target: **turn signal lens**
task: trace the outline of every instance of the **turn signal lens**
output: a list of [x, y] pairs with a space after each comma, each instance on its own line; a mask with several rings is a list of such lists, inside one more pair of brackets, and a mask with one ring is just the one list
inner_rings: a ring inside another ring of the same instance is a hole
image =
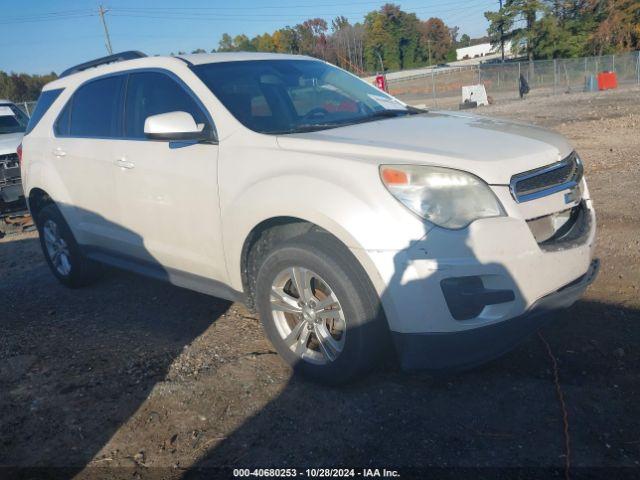
[[20, 167], [22, 167], [22, 150], [23, 152], [22, 144], [18, 144], [20, 145], [18, 146], [16, 152], [18, 156], [19, 162]]
[[405, 185], [409, 183], [409, 179], [407, 174], [403, 171], [392, 168], [384, 167], [381, 172], [383, 180], [386, 185]]

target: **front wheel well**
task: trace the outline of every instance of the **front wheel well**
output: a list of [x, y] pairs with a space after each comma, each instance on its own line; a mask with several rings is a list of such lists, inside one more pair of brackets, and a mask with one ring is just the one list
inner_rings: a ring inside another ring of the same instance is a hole
[[255, 306], [255, 280], [259, 269], [263, 261], [276, 245], [311, 232], [326, 234], [330, 240], [335, 242], [351, 254], [347, 246], [332, 234], [316, 224], [294, 217], [276, 217], [264, 221], [253, 228], [245, 240], [241, 256], [241, 274], [243, 287], [246, 297], [247, 306], [253, 310]]

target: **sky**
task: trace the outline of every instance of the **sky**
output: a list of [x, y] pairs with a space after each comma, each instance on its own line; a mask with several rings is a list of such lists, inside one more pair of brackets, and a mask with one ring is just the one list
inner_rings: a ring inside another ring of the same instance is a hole
[[[198, 48], [209, 50], [217, 47], [221, 35], [226, 32], [233, 36], [243, 33], [250, 37], [289, 25], [293, 26], [309, 18], [321, 17], [329, 21], [339, 15], [344, 15], [353, 23], [362, 21], [366, 13], [382, 6], [386, 1], [362, 0], [281, 0], [276, 2], [260, 0], [24, 0], [0, 0], [0, 70], [36, 74], [59, 72], [73, 65], [106, 55], [105, 37], [98, 10], [101, 3], [107, 11], [105, 17], [110, 33], [113, 51], [139, 50], [151, 55], [193, 51]], [[497, 9], [498, 0], [396, 0], [403, 10], [416, 13], [423, 20], [433, 16], [442, 18], [448, 26], [460, 26], [460, 35], [466, 33], [472, 37], [484, 36], [488, 25], [483, 12]]]

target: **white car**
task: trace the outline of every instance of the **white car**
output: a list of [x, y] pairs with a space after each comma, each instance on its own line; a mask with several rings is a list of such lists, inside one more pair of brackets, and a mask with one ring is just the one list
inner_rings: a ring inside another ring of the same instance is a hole
[[16, 213], [25, 209], [23, 189], [21, 183], [17, 149], [21, 142], [29, 120], [26, 114], [14, 104], [8, 100], [0, 99], [0, 238], [3, 234], [6, 226], [3, 220], [4, 216]]
[[562, 136], [536, 127], [460, 113], [422, 111], [408, 106], [341, 69], [310, 57], [255, 53], [225, 53], [161, 57], [126, 52], [71, 68], [45, 87], [23, 143], [22, 172], [29, 205], [38, 227], [44, 254], [54, 274], [63, 284], [76, 287], [95, 279], [96, 263], [105, 263], [166, 280], [183, 287], [248, 304], [258, 310], [266, 334], [282, 357], [295, 369], [318, 380], [339, 384], [372, 367], [392, 344], [403, 368], [465, 369], [506, 352], [549, 317], [548, 313], [574, 304], [595, 276], [598, 262], [593, 261], [595, 215], [579, 157]]

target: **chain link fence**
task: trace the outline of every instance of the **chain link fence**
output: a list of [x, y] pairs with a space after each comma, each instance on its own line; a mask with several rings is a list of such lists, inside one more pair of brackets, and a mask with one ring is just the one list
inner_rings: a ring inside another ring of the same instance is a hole
[[37, 102], [35, 101], [31, 101], [27, 102], [15, 102], [15, 105], [19, 108], [30, 117], [34, 109]]
[[489, 97], [494, 101], [515, 99], [519, 97], [519, 80], [521, 75], [525, 78], [530, 88], [530, 96], [539, 96], [588, 91], [600, 72], [608, 71], [616, 72], [619, 86], [640, 85], [640, 51], [626, 54], [565, 59], [543, 60], [528, 62], [488, 63], [473, 66], [434, 68], [414, 76], [409, 76], [399, 79], [387, 79], [389, 92], [407, 103], [415, 105], [421, 104], [429, 108], [457, 108], [462, 101], [461, 95], [462, 87], [477, 84], [483, 84]]

